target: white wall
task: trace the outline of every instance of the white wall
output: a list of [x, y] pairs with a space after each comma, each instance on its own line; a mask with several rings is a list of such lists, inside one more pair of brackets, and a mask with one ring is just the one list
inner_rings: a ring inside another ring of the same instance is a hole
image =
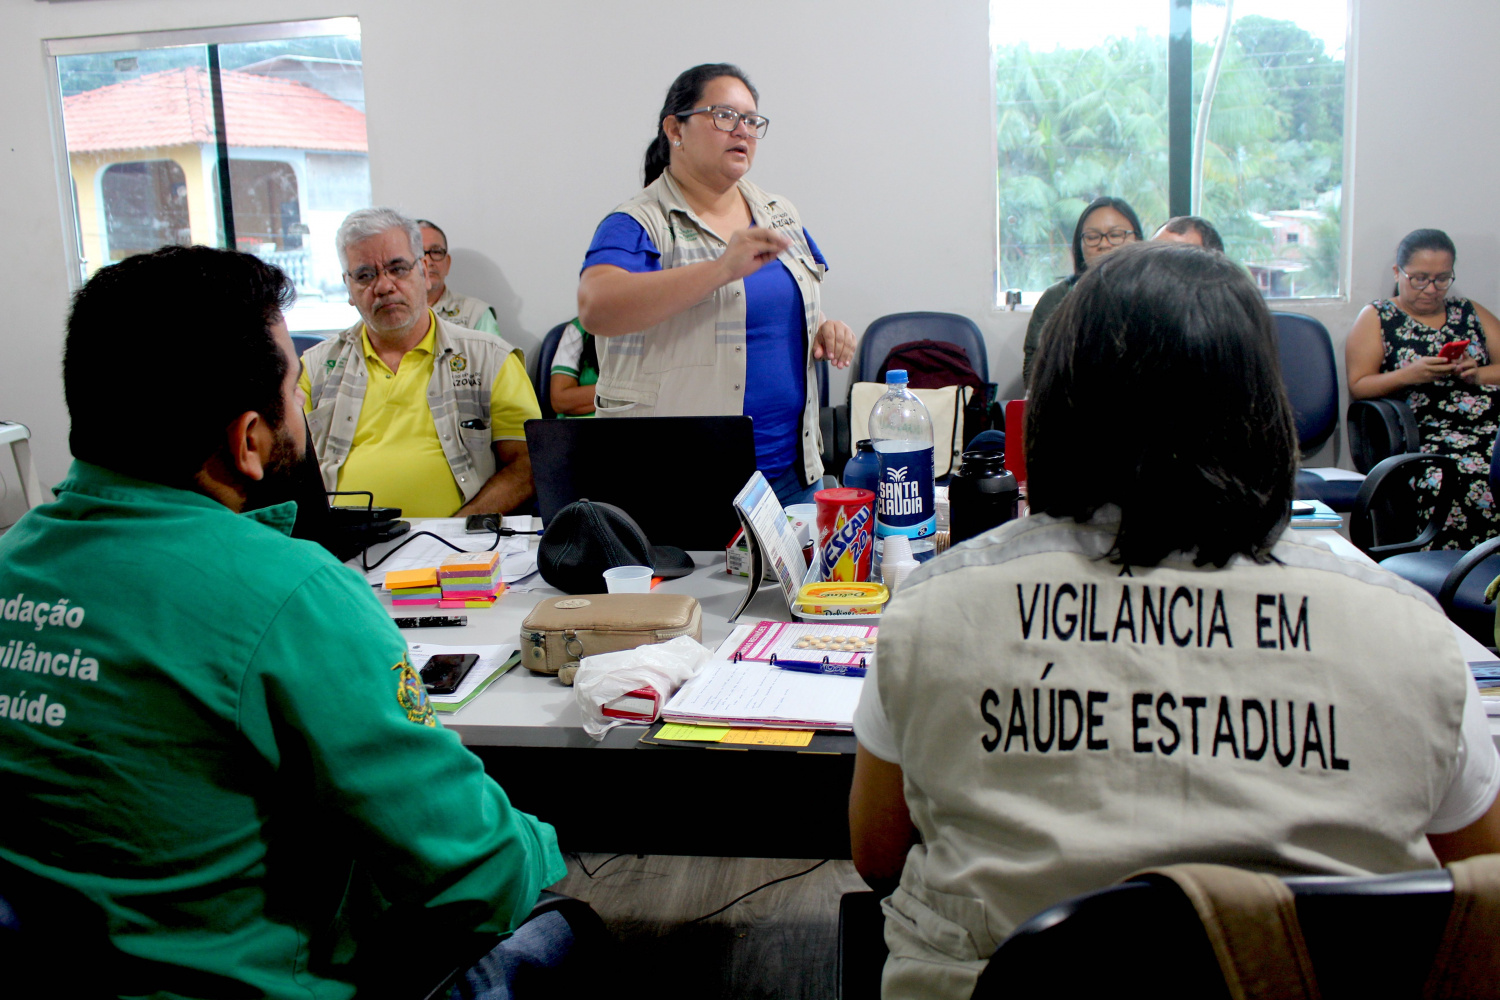
[[[753, 5], [702, 0], [519, 3], [514, 0], [350, 0], [330, 9], [299, 0], [263, 0], [253, 8], [256, 22], [352, 14], [362, 19], [374, 199], [441, 221], [457, 253], [453, 283], [495, 303], [506, 335], [531, 348], [549, 327], [575, 314], [576, 271], [597, 220], [638, 187], [641, 156], [666, 86], [679, 70], [701, 61], [737, 61], [752, 75], [772, 124], [752, 175], [762, 186], [793, 198], [831, 262], [825, 310], [859, 330], [883, 313], [926, 308], [964, 313], [978, 322], [989, 340], [992, 378], [1016, 391], [1026, 315], [993, 308], [995, 211], [986, 0], [941, 0], [921, 5], [890, 0], [761, 0]], [[1500, 6], [1491, 0], [1434, 0], [1416, 9], [1406, 0], [1355, 0], [1349, 209], [1350, 301], [1304, 307], [1330, 327], [1338, 347], [1360, 304], [1387, 291], [1392, 251], [1401, 234], [1423, 225], [1447, 229], [1459, 246], [1460, 292], [1500, 307], [1500, 213], [1493, 192], [1500, 152], [1500, 63], [1493, 56]], [[41, 39], [245, 22], [249, 8], [234, 0], [84, 0], [70, 3], [0, 0], [6, 30], [0, 34], [0, 219], [13, 247], [0, 270], [0, 300], [11, 318], [0, 333], [0, 416], [30, 424], [43, 481], [59, 479], [68, 461], [59, 365], [68, 289], [62, 234], [71, 223], [58, 188]], [[146, 338], [141, 350], [166, 350]]]

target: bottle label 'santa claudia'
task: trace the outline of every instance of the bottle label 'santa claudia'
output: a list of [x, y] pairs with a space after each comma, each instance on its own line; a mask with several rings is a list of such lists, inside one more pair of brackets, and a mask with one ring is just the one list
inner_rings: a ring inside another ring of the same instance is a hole
[[925, 537], [935, 533], [936, 520], [933, 496], [934, 448], [930, 446], [918, 450], [884, 452], [877, 449], [880, 466], [877, 505], [877, 535], [882, 536], [901, 534], [913, 537]]

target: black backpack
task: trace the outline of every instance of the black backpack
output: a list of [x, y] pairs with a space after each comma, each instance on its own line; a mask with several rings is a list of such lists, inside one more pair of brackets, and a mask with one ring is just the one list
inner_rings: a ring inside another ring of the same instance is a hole
[[946, 341], [924, 339], [900, 344], [893, 347], [875, 375], [875, 381], [884, 382], [886, 374], [890, 369], [905, 369], [908, 373], [908, 387], [930, 389], [957, 385], [972, 387], [974, 391], [964, 411], [965, 444], [981, 431], [1004, 428], [1003, 413], [995, 400], [999, 389], [995, 383], [986, 383], [974, 370], [966, 351], [959, 345]]

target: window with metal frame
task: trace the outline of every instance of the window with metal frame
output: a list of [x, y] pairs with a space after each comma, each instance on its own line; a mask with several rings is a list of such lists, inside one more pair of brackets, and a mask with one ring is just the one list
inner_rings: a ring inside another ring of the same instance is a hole
[[79, 285], [101, 266], [167, 244], [204, 244], [250, 252], [284, 269], [297, 285], [298, 301], [286, 317], [292, 331], [342, 329], [358, 317], [346, 300], [333, 235], [345, 215], [371, 202], [359, 20], [346, 18], [51, 40], [45, 46], [54, 66], [54, 111], [58, 119], [60, 188], [71, 203], [73, 227], [67, 235], [76, 265], [71, 278]]
[[1268, 298], [1335, 297], [1341, 292], [1344, 125], [1349, 0], [1058, 0], [1041, 6], [991, 0], [998, 200], [997, 302], [1011, 289], [1028, 305], [1050, 284], [1074, 272], [1071, 239], [1081, 210], [1100, 194], [1121, 197], [1135, 208], [1148, 240], [1168, 218], [1185, 215], [1204, 216], [1221, 233], [1227, 254], [1244, 264]]

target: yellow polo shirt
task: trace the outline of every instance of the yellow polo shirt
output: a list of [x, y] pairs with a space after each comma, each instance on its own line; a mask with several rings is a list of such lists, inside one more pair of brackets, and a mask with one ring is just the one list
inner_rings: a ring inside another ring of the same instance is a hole
[[[406, 354], [394, 373], [373, 349], [365, 326], [361, 326], [361, 339], [369, 377], [349, 456], [339, 471], [338, 490], [368, 490], [374, 494], [376, 505], [399, 507], [407, 517], [451, 517], [465, 502], [439, 441], [437, 430], [426, 399], [435, 359], [435, 322], [429, 309], [430, 325], [424, 338]], [[512, 353], [493, 382], [490, 407], [491, 440], [525, 440], [524, 420], [541, 417], [535, 395], [518, 355]], [[309, 398], [304, 409], [311, 412], [310, 381], [304, 367], [298, 383]]]

